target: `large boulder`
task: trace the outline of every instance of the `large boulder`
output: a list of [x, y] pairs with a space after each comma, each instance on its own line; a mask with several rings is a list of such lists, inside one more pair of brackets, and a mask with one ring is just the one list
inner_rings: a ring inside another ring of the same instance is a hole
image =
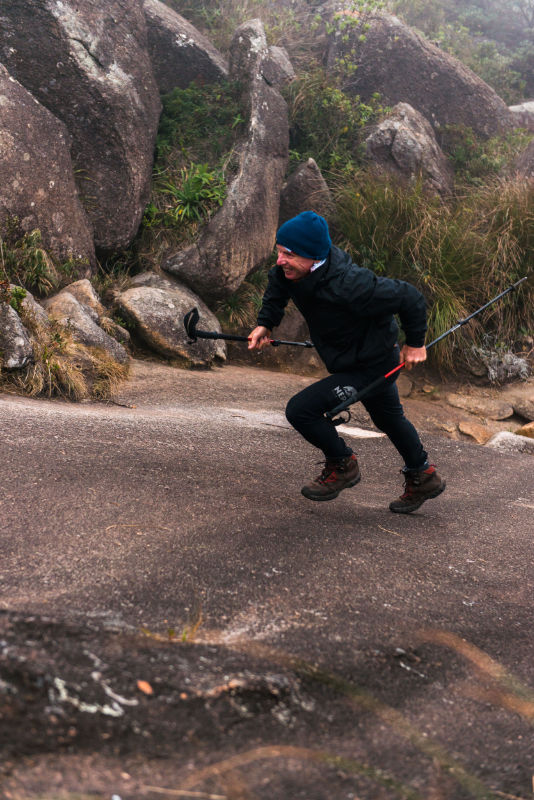
[[186, 88], [193, 81], [200, 83], [215, 83], [228, 77], [228, 63], [207, 38], [185, 19], [159, 0], [143, 0], [143, 6], [146, 18], [148, 34], [148, 45], [155, 76], [160, 92], [165, 93], [176, 87]]
[[16, 311], [7, 303], [0, 300], [0, 368], [9, 369], [20, 369], [26, 365], [33, 355], [33, 348], [29, 334], [22, 323]]
[[486, 83], [458, 60], [421, 36], [394, 16], [387, 14], [373, 14], [365, 22], [368, 28], [359, 23], [355, 14], [351, 19], [350, 12], [347, 16], [348, 26], [342, 31], [338, 30], [331, 38], [327, 58], [328, 64], [332, 69], [341, 58], [349, 60], [355, 69], [348, 71], [344, 88], [350, 93], [359, 95], [363, 101], [371, 99], [374, 93], [379, 93], [383, 104], [392, 105], [402, 102], [408, 103], [420, 112], [436, 128], [452, 124], [469, 127], [477, 134], [487, 137], [506, 131], [514, 127], [513, 117], [504, 101]]
[[100, 327], [98, 315], [91, 307], [79, 302], [68, 290], [62, 290], [60, 293], [42, 302], [50, 317], [56, 320], [62, 325], [70, 330], [75, 340], [87, 346], [105, 350], [113, 359], [122, 364], [128, 362], [129, 358], [128, 353], [122, 345]]
[[71, 150], [80, 197], [93, 225], [96, 245], [106, 251], [128, 245], [138, 228], [149, 194], [154, 146], [160, 111], [159, 95], [148, 53], [145, 18], [140, 0], [60, 0], [11, 0], [2, 4], [2, 23], [0, 27], [0, 58], [11, 74], [47, 108], [66, 125], [71, 137]]
[[220, 340], [199, 339], [196, 343], [190, 345], [184, 326], [184, 315], [196, 306], [200, 317], [198, 325], [199, 330], [221, 331], [218, 321], [199, 297], [194, 294], [189, 289], [155, 273], [149, 272], [133, 277], [130, 288], [115, 297], [116, 306], [135, 326], [136, 333], [151, 349], [164, 356], [195, 367], [208, 367], [215, 363], [222, 363], [226, 358], [226, 348], [224, 342]]
[[329, 188], [317, 164], [313, 158], [309, 158], [306, 162], [300, 164], [297, 168], [289, 177], [282, 190], [280, 198], [279, 225], [306, 210], [312, 210], [321, 215], [328, 217], [333, 208], [333, 199]]
[[391, 174], [405, 183], [411, 183], [421, 177], [424, 187], [427, 191], [445, 196], [452, 192], [454, 176], [452, 165], [438, 145], [433, 128], [423, 115], [406, 103], [398, 103], [387, 117], [375, 127], [366, 140], [366, 151], [367, 157], [379, 172]]
[[44, 247], [61, 260], [79, 259], [78, 271], [82, 274], [88, 273], [96, 266], [91, 226], [79, 200], [75, 185], [69, 147], [69, 137], [65, 126], [42, 105], [0, 64], [0, 99], [1, 119], [0, 142], [0, 233], [5, 232], [10, 220], [17, 217], [20, 228], [26, 233], [39, 228]]
[[514, 166], [514, 171], [521, 176], [529, 180], [534, 179], [534, 138], [525, 149], [519, 155], [515, 161]]
[[508, 107], [513, 116], [515, 125], [518, 127], [525, 128], [526, 130], [534, 132], [534, 101], [527, 101], [523, 103]]
[[247, 275], [267, 260], [272, 252], [278, 220], [280, 191], [287, 167], [289, 142], [287, 106], [278, 90], [268, 84], [261, 74], [261, 64], [269, 53], [262, 24], [258, 19], [238, 27], [231, 49], [230, 77], [240, 81], [249, 110], [249, 121], [246, 137], [239, 149], [236, 176], [229, 186], [224, 204], [204, 228], [195, 244], [169, 256], [162, 267], [188, 285], [207, 302], [214, 302], [225, 298], [237, 289]]

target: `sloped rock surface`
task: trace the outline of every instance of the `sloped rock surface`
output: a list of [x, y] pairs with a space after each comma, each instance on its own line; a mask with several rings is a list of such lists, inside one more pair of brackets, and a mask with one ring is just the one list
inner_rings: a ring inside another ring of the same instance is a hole
[[295, 72], [287, 52], [284, 48], [276, 46], [271, 46], [261, 64], [261, 71], [262, 75], [269, 85], [279, 88], [283, 86], [295, 78]]
[[180, 360], [197, 367], [209, 366], [215, 362], [223, 362], [226, 358], [226, 347], [221, 340], [200, 340], [189, 345], [183, 322], [185, 314], [194, 307], [198, 308], [200, 317], [198, 329], [220, 331], [220, 326], [216, 318], [202, 301], [188, 289], [154, 273], [144, 273], [132, 279], [132, 287], [117, 296], [116, 303], [121, 312], [135, 323], [137, 333], [149, 347], [166, 357]]
[[332, 209], [333, 205], [332, 195], [318, 166], [313, 158], [309, 158], [306, 162], [300, 165], [288, 179], [282, 190], [280, 200], [279, 225], [306, 210], [312, 210], [323, 216], [328, 216]]
[[452, 166], [439, 146], [431, 125], [420, 113], [406, 103], [398, 103], [386, 119], [379, 123], [366, 140], [367, 157], [371, 160], [377, 170], [394, 175], [403, 182], [412, 182], [421, 176], [423, 180], [423, 186], [427, 191], [445, 196], [452, 192], [454, 176]]
[[[21, 310], [20, 314], [26, 323], [28, 317], [35, 324], [44, 328], [50, 327], [50, 321], [46, 312], [43, 307], [39, 304], [28, 290], [25, 290], [26, 293], [20, 304]], [[17, 288], [15, 285], [11, 284], [10, 289]]]
[[203, 83], [215, 83], [228, 77], [228, 65], [226, 60], [205, 36], [200, 33], [194, 26], [168, 6], [158, 0], [143, 0], [143, 7], [147, 23], [149, 53], [160, 92], [165, 93], [176, 87], [186, 88], [192, 81]]
[[76, 258], [83, 259], [85, 263], [80, 265], [81, 274], [89, 273], [95, 265], [95, 257], [91, 226], [79, 200], [75, 185], [69, 146], [69, 137], [65, 126], [42, 105], [0, 64], [0, 99], [1, 119], [0, 142], [0, 231], [9, 218], [17, 217], [23, 230], [29, 232], [37, 228], [41, 231], [43, 245], [60, 259]]
[[515, 171], [520, 175], [529, 180], [534, 179], [534, 141], [533, 139], [521, 154], [517, 158], [514, 165]]
[[80, 197], [93, 225], [96, 245], [105, 250], [128, 245], [137, 230], [148, 196], [151, 177], [153, 151], [160, 110], [159, 96], [147, 50], [146, 24], [140, 0], [39, 0], [29, 3], [24, 0], [12, 0], [8, 5], [4, 3], [0, 31], [0, 58], [13, 76], [47, 108], [65, 124], [72, 138], [72, 155]]
[[247, 275], [255, 268], [267, 260], [272, 252], [278, 221], [280, 192], [287, 167], [289, 138], [286, 103], [279, 92], [265, 81], [261, 74], [261, 63], [268, 53], [264, 30], [258, 19], [237, 28], [231, 49], [232, 57], [229, 75], [242, 83], [250, 112], [247, 134], [239, 153], [239, 162], [236, 176], [228, 188], [227, 196], [222, 207], [201, 232], [197, 243], [168, 257], [163, 265], [165, 271], [174, 274], [209, 303], [223, 299], [237, 289]]
[[16, 311], [8, 304], [4, 302], [0, 302], [0, 366], [6, 369], [15, 369], [22, 368], [30, 360], [33, 355], [33, 349], [28, 332], [23, 325]]
[[511, 112], [495, 91], [458, 60], [425, 39], [393, 15], [381, 14], [370, 17], [368, 31], [357, 24], [332, 37], [326, 61], [332, 67], [339, 57], [349, 58], [357, 68], [347, 79], [346, 89], [368, 101], [376, 91], [380, 94], [382, 103], [392, 105], [402, 102], [408, 103], [429, 120], [434, 128], [451, 124], [468, 126], [479, 135], [489, 137], [512, 128], [514, 123]]
[[57, 320], [71, 331], [75, 339], [84, 345], [102, 349], [109, 353], [118, 363], [126, 363], [129, 359], [129, 355], [123, 346], [101, 328], [98, 323], [98, 314], [88, 306], [81, 303], [68, 291], [64, 290], [58, 294], [45, 300], [43, 304], [50, 316]]

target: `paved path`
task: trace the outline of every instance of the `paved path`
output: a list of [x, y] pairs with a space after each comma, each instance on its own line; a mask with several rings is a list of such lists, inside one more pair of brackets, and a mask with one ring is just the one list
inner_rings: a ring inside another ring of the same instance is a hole
[[[23, 615], [44, 614], [71, 626], [89, 620], [103, 630], [189, 631], [198, 624], [197, 643], [240, 649], [242, 641], [271, 646], [330, 670], [378, 695], [459, 758], [485, 785], [526, 798], [532, 789], [533, 747], [525, 714], [501, 710], [504, 701], [475, 656], [458, 655], [461, 638], [483, 650], [527, 685], [534, 686], [532, 631], [534, 499], [531, 456], [507, 456], [486, 448], [425, 435], [425, 443], [449, 483], [446, 492], [413, 515], [392, 515], [387, 505], [400, 491], [399, 458], [386, 438], [348, 431], [362, 464], [363, 482], [329, 503], [311, 503], [300, 496], [300, 487], [316, 470], [316, 453], [289, 428], [281, 414], [287, 398], [310, 379], [231, 367], [211, 373], [179, 371], [147, 362], [136, 362], [131, 382], [120, 392], [120, 405], [74, 404], [1, 396], [0, 608]], [[459, 789], [448, 789], [450, 777], [417, 775], [385, 721], [361, 727], [344, 721], [330, 731], [338, 753], [357, 752], [365, 762], [398, 772], [425, 797], [464, 797]], [[285, 797], [397, 797], [396, 792], [349, 783], [332, 796], [314, 776], [314, 768], [288, 770], [295, 789]], [[260, 788], [267, 779], [258, 772], [254, 797], [284, 797]], [[305, 724], [300, 740], [310, 747], [313, 731]], [[476, 662], [481, 685], [469, 684]], [[435, 644], [445, 631], [459, 638]], [[427, 644], [421, 643], [421, 629], [442, 632], [426, 635]]]

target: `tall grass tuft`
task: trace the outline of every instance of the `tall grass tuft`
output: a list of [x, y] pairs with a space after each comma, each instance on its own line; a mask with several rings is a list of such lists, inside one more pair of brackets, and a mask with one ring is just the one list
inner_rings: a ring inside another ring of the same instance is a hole
[[[534, 226], [534, 184], [517, 178], [500, 179], [485, 187], [468, 193], [448, 204], [424, 194], [421, 182], [405, 188], [365, 171], [359, 171], [350, 182], [340, 183], [335, 190], [337, 209], [336, 228], [342, 244], [352, 253], [358, 263], [373, 270], [378, 274], [409, 281], [421, 290], [429, 303], [429, 340], [433, 339], [532, 269]], [[475, 320], [463, 330], [463, 336], [446, 338], [432, 353], [433, 361], [442, 369], [455, 369], [458, 349], [465, 349], [468, 341], [479, 341], [485, 327], [496, 342], [506, 342], [512, 346], [520, 330], [532, 331], [534, 324], [533, 292], [527, 288], [519, 295], [507, 298], [487, 312], [482, 321]]]

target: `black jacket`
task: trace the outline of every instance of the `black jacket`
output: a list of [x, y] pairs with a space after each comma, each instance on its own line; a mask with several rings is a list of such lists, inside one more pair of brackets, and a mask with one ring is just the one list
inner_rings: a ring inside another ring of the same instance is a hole
[[275, 266], [269, 271], [269, 281], [258, 317], [258, 324], [271, 330], [281, 323], [288, 300], [292, 299], [308, 323], [311, 339], [330, 373], [362, 369], [389, 359], [397, 341], [398, 327], [393, 315], [398, 314], [408, 345], [415, 347], [423, 346], [426, 332], [426, 304], [423, 296], [412, 284], [399, 280], [380, 277], [367, 269], [358, 267], [344, 251], [333, 246], [325, 264], [298, 281], [291, 281], [286, 278], [281, 267]]

